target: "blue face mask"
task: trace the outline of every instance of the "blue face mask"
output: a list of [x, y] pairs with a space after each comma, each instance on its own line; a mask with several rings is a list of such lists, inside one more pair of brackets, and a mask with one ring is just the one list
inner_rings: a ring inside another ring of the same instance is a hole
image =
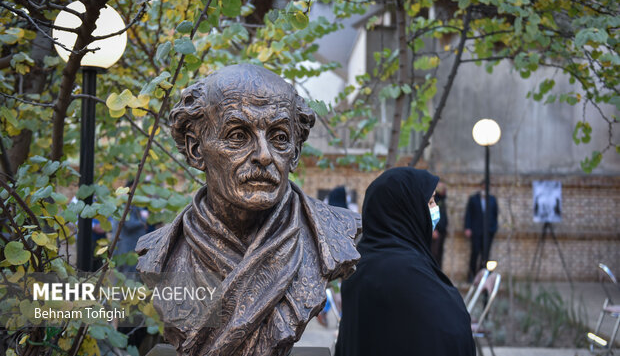
[[430, 209], [429, 208], [432, 221], [432, 227], [433, 231], [435, 230], [436, 226], [440, 219], [440, 211], [438, 206], [436, 206]]

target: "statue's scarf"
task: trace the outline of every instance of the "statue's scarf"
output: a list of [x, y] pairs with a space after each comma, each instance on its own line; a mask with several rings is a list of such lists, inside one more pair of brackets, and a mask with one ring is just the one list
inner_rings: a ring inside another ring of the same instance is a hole
[[[206, 188], [202, 188], [196, 195], [192, 203], [170, 227], [162, 228], [161, 237], [146, 237], [138, 243], [138, 250], [142, 255], [138, 267], [140, 271], [171, 271], [164, 266], [172, 253], [183, 264], [194, 264], [193, 273], [198, 278], [206, 272], [217, 275], [221, 282], [218, 294], [221, 298], [222, 315], [219, 316], [220, 326], [216, 328], [194, 325], [180, 334], [169, 329], [171, 338], [180, 353], [192, 355], [226, 356], [233, 355], [284, 355], [301, 335], [307, 322], [321, 310], [325, 298], [324, 289], [329, 280], [352, 273], [355, 261], [359, 258], [352, 241], [358, 231], [358, 222], [351, 212], [328, 206], [308, 197], [291, 183], [281, 202], [274, 209], [247, 247], [209, 210], [205, 202]], [[182, 235], [181, 248], [173, 249], [171, 245]]]

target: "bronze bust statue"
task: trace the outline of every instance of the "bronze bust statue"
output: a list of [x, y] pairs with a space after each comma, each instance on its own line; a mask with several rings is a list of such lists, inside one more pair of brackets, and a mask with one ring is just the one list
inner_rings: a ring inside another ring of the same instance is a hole
[[185, 285], [198, 284], [205, 278], [217, 279], [219, 308], [189, 302], [177, 303], [155, 302], [155, 307], [167, 322], [164, 335], [180, 355], [221, 356], [244, 355], [286, 355], [301, 336], [309, 320], [320, 312], [326, 302], [325, 289], [328, 281], [351, 274], [359, 257], [353, 242], [361, 230], [360, 215], [347, 210], [329, 206], [304, 194], [287, 176], [298, 164], [303, 144], [315, 122], [315, 115], [291, 85], [269, 70], [248, 64], [224, 67], [185, 89], [170, 115], [172, 137], [190, 165], [205, 172], [206, 185], [196, 192], [193, 200], [172, 223], [141, 238], [136, 249], [140, 256], [137, 268], [142, 273], [185, 273], [190, 276]]

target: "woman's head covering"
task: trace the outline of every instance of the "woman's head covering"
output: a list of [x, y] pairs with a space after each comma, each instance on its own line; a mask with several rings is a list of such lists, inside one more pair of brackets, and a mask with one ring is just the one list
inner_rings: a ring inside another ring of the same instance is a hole
[[427, 171], [406, 167], [397, 167], [386, 171], [370, 184], [366, 191], [362, 211], [363, 221], [363, 237], [360, 243], [360, 248], [369, 249], [375, 248], [379, 249], [386, 246], [413, 248], [432, 258], [430, 247], [432, 236], [432, 224], [428, 204], [440, 179]]
[[328, 203], [329, 205], [348, 209], [348, 207], [346, 198], [346, 191], [344, 186], [338, 186], [331, 191], [328, 196]]

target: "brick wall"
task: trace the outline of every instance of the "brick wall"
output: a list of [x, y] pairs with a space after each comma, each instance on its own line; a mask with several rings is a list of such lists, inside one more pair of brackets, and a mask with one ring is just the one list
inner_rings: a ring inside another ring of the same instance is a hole
[[[536, 175], [521, 176], [507, 175], [493, 175], [491, 192], [498, 198], [500, 228], [492, 246], [491, 257], [499, 261], [498, 271], [505, 273], [510, 270], [516, 278], [528, 278], [533, 257], [540, 239], [542, 224], [532, 222], [532, 180], [558, 180], [562, 182], [562, 222], [554, 225], [554, 230], [572, 280], [592, 281], [597, 279], [597, 263], [602, 262], [608, 265], [616, 274], [620, 274], [620, 177], [608, 176], [568, 176]], [[446, 242], [443, 270], [455, 281], [465, 280], [470, 250], [469, 242], [462, 235], [464, 210], [469, 195], [474, 193], [483, 177], [479, 174], [438, 174], [448, 186], [449, 235]], [[330, 189], [342, 184], [358, 192], [357, 203], [361, 209], [365, 189], [381, 172], [362, 172], [347, 168], [327, 170], [306, 166], [303, 173], [303, 189], [307, 194], [317, 197], [319, 189]], [[549, 235], [545, 240], [539, 274], [540, 280], [566, 280], [566, 275], [561, 262], [557, 247]]]

